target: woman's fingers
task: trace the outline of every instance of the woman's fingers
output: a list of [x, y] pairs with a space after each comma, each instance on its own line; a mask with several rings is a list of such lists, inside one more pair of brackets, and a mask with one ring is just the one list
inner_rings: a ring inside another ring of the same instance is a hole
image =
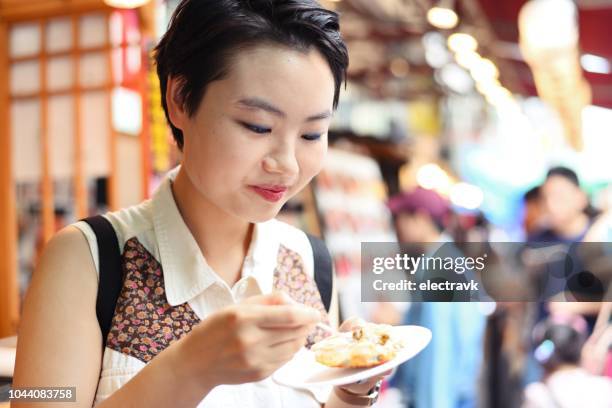
[[283, 364], [290, 360], [304, 345], [304, 338], [300, 339], [295, 339], [278, 344], [273, 347], [268, 348], [267, 351], [270, 354], [266, 358], [268, 362], [279, 365]]
[[252, 304], [267, 305], [283, 305], [294, 304], [296, 303], [290, 296], [283, 292], [278, 291], [270, 294], [252, 296], [245, 299], [240, 303]]
[[307, 336], [313, 332], [315, 328], [315, 325], [306, 325], [296, 329], [277, 329], [265, 330], [264, 335], [272, 340], [269, 347], [273, 348], [284, 344], [288, 342], [299, 341], [301, 345], [304, 345], [306, 340]]
[[314, 309], [301, 305], [287, 305], [263, 306], [253, 305], [253, 311], [256, 315], [256, 322], [257, 326], [264, 329], [285, 328], [297, 328], [306, 325], [317, 324], [321, 319], [321, 314]]
[[241, 304], [248, 305], [244, 313], [252, 319], [258, 327], [266, 329], [283, 328], [298, 328], [305, 325], [314, 324], [318, 323], [321, 319], [321, 314], [316, 310], [299, 303], [290, 298], [288, 295], [282, 292], [276, 292], [268, 295], [260, 295], [247, 298]]
[[365, 320], [362, 319], [358, 317], [351, 317], [347, 319], [339, 326], [339, 331], [346, 331], [344, 332], [351, 331], [353, 328], [362, 327], [365, 325]]

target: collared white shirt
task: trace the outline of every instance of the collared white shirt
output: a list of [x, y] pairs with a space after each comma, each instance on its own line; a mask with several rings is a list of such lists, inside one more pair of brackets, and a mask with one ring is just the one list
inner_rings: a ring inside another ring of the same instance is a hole
[[[289, 293], [293, 298], [314, 307], [325, 313], [313, 280], [313, 254], [308, 238], [302, 231], [276, 220], [255, 224], [253, 237], [244, 262], [241, 277], [231, 289], [210, 267], [181, 216], [174, 200], [171, 184], [179, 170], [175, 168], [164, 180], [152, 198], [136, 206], [104, 215], [114, 227], [122, 252], [125, 274], [125, 279], [103, 356], [102, 368], [94, 405], [99, 403], [125, 384], [145, 366], [148, 361], [210, 314], [254, 294], [283, 290], [284, 282], [306, 282], [303, 287], [292, 283]], [[241, 408], [250, 407], [282, 408], [287, 407], [317, 407], [328, 398], [330, 389], [326, 387], [308, 390], [302, 390], [280, 385], [270, 378], [255, 383], [216, 386], [197, 407]], [[95, 266], [98, 271], [98, 251], [96, 238], [89, 225], [84, 222], [74, 224], [87, 238]]]

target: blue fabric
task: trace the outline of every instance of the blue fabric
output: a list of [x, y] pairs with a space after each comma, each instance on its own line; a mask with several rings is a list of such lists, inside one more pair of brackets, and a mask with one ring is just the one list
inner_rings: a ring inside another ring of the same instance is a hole
[[482, 360], [483, 348], [482, 342], [486, 320], [484, 315], [479, 311], [477, 303], [461, 302], [413, 302], [404, 318], [403, 324], [424, 326], [432, 331], [432, 340], [424, 350], [412, 359], [400, 366], [391, 381], [391, 385], [400, 389], [408, 399], [410, 406], [417, 408], [468, 408], [477, 406], [478, 383]]

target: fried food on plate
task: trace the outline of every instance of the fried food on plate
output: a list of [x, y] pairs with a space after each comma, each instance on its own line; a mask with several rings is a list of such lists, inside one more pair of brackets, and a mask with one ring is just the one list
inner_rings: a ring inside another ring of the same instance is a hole
[[399, 350], [404, 347], [403, 342], [395, 337], [392, 326], [384, 324], [366, 323], [347, 332], [339, 332], [313, 345], [311, 349], [315, 354], [316, 361], [327, 366], [343, 368], [364, 368], [379, 365], [393, 359]]

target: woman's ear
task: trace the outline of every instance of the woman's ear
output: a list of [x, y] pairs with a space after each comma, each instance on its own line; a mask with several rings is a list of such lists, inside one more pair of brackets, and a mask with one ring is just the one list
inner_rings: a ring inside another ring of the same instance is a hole
[[179, 78], [169, 76], [168, 79], [165, 97], [168, 110], [168, 115], [171, 122], [175, 127], [182, 130], [188, 118], [188, 115], [185, 109], [184, 100], [182, 94], [183, 81]]

